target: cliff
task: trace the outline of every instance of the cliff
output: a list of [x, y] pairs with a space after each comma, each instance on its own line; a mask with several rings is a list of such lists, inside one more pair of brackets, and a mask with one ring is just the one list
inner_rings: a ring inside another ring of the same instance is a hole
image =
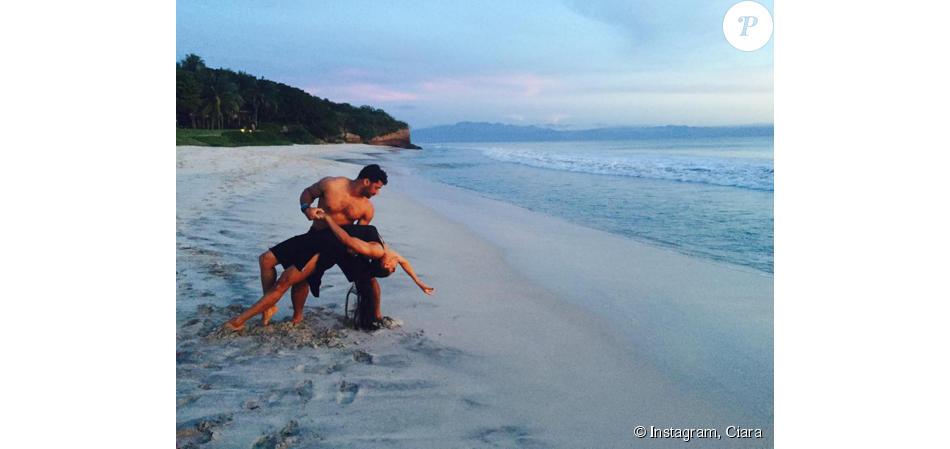
[[362, 143], [362, 140], [360, 136], [355, 134], [343, 132], [337, 137], [345, 143]]
[[409, 128], [398, 130], [398, 131], [371, 139], [368, 144], [372, 145], [387, 146], [409, 149], [420, 149], [422, 148], [411, 143]]

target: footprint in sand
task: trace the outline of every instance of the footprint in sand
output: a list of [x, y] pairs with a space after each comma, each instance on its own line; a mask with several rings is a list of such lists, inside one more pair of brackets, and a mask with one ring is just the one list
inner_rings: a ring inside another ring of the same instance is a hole
[[342, 364], [337, 363], [337, 364], [330, 365], [323, 369], [322, 373], [325, 374], [331, 374], [333, 373], [342, 371], [344, 367]]
[[415, 353], [421, 354], [432, 361], [439, 362], [445, 364], [452, 364], [467, 355], [459, 349], [440, 345], [424, 337], [418, 340], [411, 338], [406, 338], [402, 341], [407, 344], [406, 349]]
[[313, 390], [313, 381], [308, 379], [297, 384], [295, 388], [295, 392], [300, 399], [305, 403], [310, 401], [314, 395]]
[[534, 436], [528, 428], [521, 426], [499, 426], [501, 427], [481, 428], [477, 430], [470, 435], [471, 439], [496, 447], [515, 447], [544, 448], [551, 447], [548, 443]]
[[176, 402], [176, 408], [179, 408], [188, 404], [195, 402], [198, 398], [194, 396], [189, 395], [189, 396], [179, 399]]
[[294, 446], [299, 443], [301, 433], [297, 421], [291, 420], [287, 425], [280, 430], [274, 433], [260, 437], [253, 445], [251, 449], [261, 449], [284, 448]]
[[353, 403], [360, 389], [359, 385], [346, 382], [347, 381], [342, 381], [339, 386], [337, 398], [338, 403], [343, 405], [347, 405]]
[[270, 391], [261, 396], [258, 401], [249, 400], [244, 403], [243, 407], [250, 410], [258, 408], [261, 406], [272, 407], [278, 407], [296, 405], [302, 405], [307, 403], [314, 397], [313, 388], [313, 381], [308, 379], [297, 383], [294, 387]]
[[196, 363], [200, 362], [202, 358], [202, 354], [200, 350], [189, 351], [185, 350], [176, 352], [176, 361], [178, 364], [189, 363]]
[[362, 383], [362, 388], [371, 388], [375, 391], [383, 391], [391, 393], [398, 392], [406, 392], [406, 393], [432, 389], [440, 385], [438, 382], [425, 379], [407, 379], [405, 380], [392, 381], [378, 380], [367, 380]]
[[472, 399], [468, 398], [462, 398], [462, 401], [464, 405], [470, 408], [482, 408], [486, 407], [486, 405], [482, 403]]
[[362, 350], [358, 350], [353, 353], [352, 357], [354, 361], [358, 363], [367, 364], [374, 364], [374, 356]]
[[181, 448], [193, 448], [212, 441], [221, 432], [222, 428], [227, 426], [233, 418], [231, 414], [201, 418], [184, 423], [178, 423], [176, 431], [176, 447]]
[[382, 367], [395, 368], [405, 368], [411, 365], [411, 359], [405, 355], [393, 354], [395, 355], [386, 355], [375, 358], [374, 359], [373, 363]]

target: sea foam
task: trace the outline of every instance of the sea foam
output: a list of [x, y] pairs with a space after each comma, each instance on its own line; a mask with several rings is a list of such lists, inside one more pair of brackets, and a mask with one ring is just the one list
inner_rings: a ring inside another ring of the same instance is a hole
[[492, 147], [481, 149], [486, 156], [497, 161], [520, 164], [540, 168], [594, 174], [701, 183], [768, 191], [774, 191], [774, 167], [771, 161], [750, 159], [686, 156], [624, 155], [595, 153], [591, 154], [558, 152]]

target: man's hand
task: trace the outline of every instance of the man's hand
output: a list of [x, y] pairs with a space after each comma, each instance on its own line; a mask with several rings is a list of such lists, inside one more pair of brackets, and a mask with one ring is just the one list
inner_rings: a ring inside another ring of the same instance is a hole
[[303, 211], [308, 220], [318, 220], [322, 219], [325, 213], [321, 208], [314, 207], [310, 207]]

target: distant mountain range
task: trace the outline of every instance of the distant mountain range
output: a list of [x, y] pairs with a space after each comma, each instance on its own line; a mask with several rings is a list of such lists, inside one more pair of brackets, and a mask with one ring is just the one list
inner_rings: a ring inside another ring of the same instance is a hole
[[583, 130], [557, 130], [534, 126], [521, 126], [479, 122], [461, 122], [454, 125], [448, 125], [412, 130], [413, 141], [430, 143], [451, 142], [496, 142], [527, 141], [582, 141], [684, 138], [739, 137], [774, 137], [774, 125], [725, 126], [717, 127], [664, 126], [654, 127], [617, 127]]

